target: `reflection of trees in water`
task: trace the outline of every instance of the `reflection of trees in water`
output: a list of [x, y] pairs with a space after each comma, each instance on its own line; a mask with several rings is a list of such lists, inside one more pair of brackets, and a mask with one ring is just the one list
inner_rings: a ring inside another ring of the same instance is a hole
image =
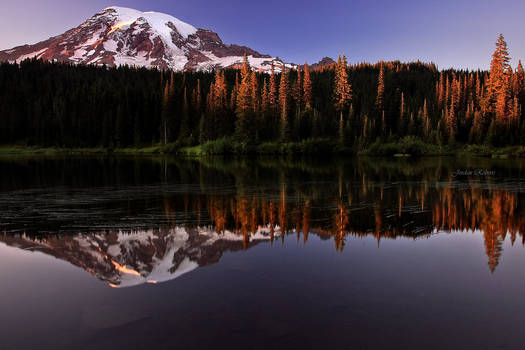
[[171, 204], [169, 197], [165, 197], [166, 220], [172, 223], [173, 211], [201, 212], [217, 232], [231, 231], [244, 235], [246, 247], [250, 235], [263, 228], [267, 228], [273, 242], [275, 235], [283, 236], [293, 233], [305, 243], [312, 232], [324, 239], [333, 239], [336, 250], [343, 250], [346, 236], [374, 236], [379, 243], [381, 239], [394, 239], [398, 237], [420, 238], [429, 236], [438, 230], [447, 232], [479, 230], [483, 232], [490, 270], [494, 271], [502, 252], [502, 243], [508, 234], [513, 245], [518, 236], [525, 242], [523, 212], [520, 202], [521, 193], [472, 185], [459, 188], [452, 182], [431, 183], [427, 181], [417, 183], [371, 184], [365, 179], [359, 183], [341, 181], [333, 196], [316, 197], [313, 190], [309, 193], [305, 187], [281, 184], [277, 193], [254, 189], [244, 194], [201, 194], [187, 195], [182, 208]]
[[[249, 246], [250, 236], [262, 228], [267, 229], [272, 241], [277, 237], [294, 233], [300, 241], [307, 242], [309, 234], [315, 233], [323, 239], [333, 239], [336, 249], [343, 250], [347, 236], [372, 236], [377, 240], [404, 237], [416, 238], [429, 236], [435, 231], [482, 230], [491, 272], [495, 269], [502, 252], [502, 243], [508, 234], [513, 245], [520, 236], [523, 243], [525, 213], [522, 207], [524, 186], [521, 182], [503, 183], [501, 179], [525, 179], [523, 164], [518, 161], [498, 161], [481, 159], [461, 161], [455, 159], [427, 158], [419, 160], [329, 159], [300, 160], [274, 157], [255, 160], [240, 158], [223, 159], [215, 157], [192, 160], [177, 158], [132, 159], [106, 158], [83, 160], [76, 159], [20, 160], [4, 163], [0, 187], [9, 191], [0, 192], [0, 224], [7, 223], [7, 232], [53, 232], [58, 231], [77, 232], [98, 227], [126, 229], [139, 227], [148, 228], [161, 226], [194, 228], [209, 226], [218, 233], [232, 231], [243, 237], [244, 248]], [[480, 168], [494, 170], [498, 177], [452, 177], [455, 170]], [[53, 200], [43, 191], [8, 193], [22, 188], [51, 188], [75, 189], [53, 192]], [[26, 208], [36, 209], [27, 214]]]
[[476, 188], [456, 192], [448, 187], [440, 191], [440, 201], [434, 203], [433, 214], [433, 222], [437, 229], [456, 230], [483, 230], [486, 252], [489, 259], [489, 266], [492, 272], [498, 263], [502, 250], [502, 243], [509, 233], [512, 245], [519, 234], [522, 239], [525, 244], [523, 210], [520, 204], [520, 193], [501, 190], [484, 190]]

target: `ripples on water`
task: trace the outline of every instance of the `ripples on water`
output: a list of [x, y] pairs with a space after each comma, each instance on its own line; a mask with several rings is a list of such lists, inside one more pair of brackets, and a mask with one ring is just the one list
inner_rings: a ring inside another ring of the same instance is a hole
[[[434, 159], [413, 160], [341, 159], [324, 161], [277, 159], [229, 159], [113, 158], [97, 159], [66, 158], [61, 159], [0, 160], [0, 227], [5, 254], [0, 275], [10, 275], [6, 264], [27, 262], [26, 252], [36, 252], [80, 268], [105, 286], [117, 288], [130, 287], [148, 295], [153, 292], [137, 287], [171, 281], [168, 288], [190, 288], [178, 297], [188, 301], [196, 292], [206, 304], [215, 297], [189, 287], [193, 281], [205, 284], [218, 279], [197, 271], [199, 267], [217, 266], [217, 271], [236, 271], [253, 298], [262, 300], [270, 308], [275, 299], [260, 296], [278, 284], [304, 302], [307, 295], [330, 291], [337, 295], [345, 289], [357, 300], [382, 290], [418, 281], [430, 300], [441, 302], [453, 293], [445, 287], [426, 290], [428, 283], [455, 283], [466, 293], [481, 283], [495, 283], [501, 260], [509, 250], [509, 259], [499, 278], [522, 278], [525, 235], [525, 180], [522, 163], [517, 161]], [[336, 318], [343, 322], [340, 327], [361, 332], [361, 336], [332, 338], [329, 343], [337, 348], [350, 343], [359, 348], [415, 348], [426, 345], [430, 335], [423, 331], [411, 337], [409, 327], [399, 325], [400, 338], [389, 331], [376, 329], [373, 323], [382, 324], [402, 307], [409, 310], [402, 323], [418, 320], [412, 308], [432, 306], [417, 298], [408, 301], [398, 294], [388, 296], [394, 305], [383, 304], [385, 300], [377, 299], [387, 318], [381, 318], [368, 299], [360, 304], [342, 301]], [[280, 340], [260, 342], [261, 317], [252, 315], [245, 320], [256, 323], [253, 328], [245, 328], [232, 346], [247, 345], [241, 340], [249, 335], [258, 339], [251, 347], [289, 343], [288, 334], [303, 335], [303, 343], [296, 339], [292, 344], [313, 344], [332, 333], [317, 324], [320, 337], [314, 339], [299, 328], [287, 324], [287, 334]], [[86, 344], [88, 333], [95, 345], [122, 344], [122, 334], [116, 329], [113, 341], [104, 343], [99, 333], [82, 321], [77, 335], [70, 335], [67, 345]], [[45, 287], [46, 282], [23, 282], [24, 276], [12, 277], [13, 288], [0, 288], [0, 296], [11, 297], [20, 289]], [[233, 305], [233, 300], [224, 302], [221, 316], [207, 322], [209, 334], [219, 338], [216, 321], [233, 323], [239, 315], [224, 311]], [[365, 275], [353, 275], [354, 286], [315, 274], [328, 268], [340, 279], [365, 261], [368, 267], [359, 267]], [[147, 328], [159, 321], [137, 321], [148, 335], [164, 347], [167, 335]], [[475, 349], [475, 343], [457, 334], [441, 345]], [[322, 308], [316, 316], [323, 320], [330, 312], [322, 307], [331, 303], [322, 298], [311, 300], [310, 308]], [[267, 275], [261, 265], [273, 266], [273, 259], [288, 261], [277, 274]], [[487, 169], [490, 176], [457, 176], [457, 169]], [[151, 317], [153, 305], [131, 298], [143, 306], [139, 319]], [[400, 275], [411, 256], [419, 256], [413, 263], [414, 276]], [[10, 347], [30, 347], [32, 343], [16, 343], [21, 339], [8, 336]], [[398, 282], [382, 275], [392, 268], [397, 269]], [[470, 312], [483, 310], [476, 298], [471, 298]], [[387, 343], [367, 338], [373, 328]], [[460, 312], [457, 306], [443, 304], [450, 316]], [[63, 318], [74, 317], [75, 313], [57, 306]], [[509, 348], [519, 348], [512, 335], [505, 343]], [[54, 305], [64, 295], [55, 292], [50, 294]], [[450, 275], [433, 274], [436, 268], [453, 271]], [[435, 325], [447, 328], [441, 321], [452, 322], [442, 314]], [[67, 272], [61, 284], [80, 275]], [[36, 272], [29, 268], [20, 272], [27, 278]], [[289, 320], [299, 324], [302, 311], [296, 309], [297, 317]], [[524, 311], [525, 305], [520, 301], [513, 312]], [[46, 260], [52, 275], [58, 266]], [[522, 314], [514, 314], [508, 320], [524, 320]], [[162, 320], [179, 317], [160, 312]], [[352, 266], [337, 260], [358, 259]], [[512, 292], [525, 291], [520, 281]], [[485, 326], [474, 324], [471, 329], [477, 332]], [[367, 281], [366, 274], [376, 276], [374, 282]], [[242, 292], [229, 290], [243, 300]], [[237, 284], [229, 276], [224, 283]], [[186, 329], [186, 341], [194, 334]], [[38, 318], [35, 314], [25, 310], [27, 316]], [[360, 310], [353, 314], [349, 304]], [[8, 324], [9, 320], [0, 318], [0, 324]], [[479, 281], [466, 282], [476, 275]], [[466, 301], [460, 298], [461, 309]], [[489, 299], [497, 297], [487, 292]], [[251, 281], [253, 275], [262, 277]], [[194, 346], [205, 346], [197, 341]], [[281, 317], [290, 317], [275, 311]]]

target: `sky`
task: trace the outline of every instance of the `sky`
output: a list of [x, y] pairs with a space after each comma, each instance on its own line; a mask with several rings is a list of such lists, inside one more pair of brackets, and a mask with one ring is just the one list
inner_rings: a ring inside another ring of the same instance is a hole
[[1, 1], [0, 6], [0, 49], [7, 49], [18, 45], [34, 43], [62, 33], [78, 25], [107, 6], [122, 6], [144, 11], [154, 11], [167, 13], [195, 26], [216, 31], [225, 43], [245, 45], [262, 53], [272, 54], [293, 63], [316, 62], [326, 56], [334, 58], [344, 53], [351, 62], [376, 62], [380, 60], [423, 61], [436, 63], [440, 69], [449, 68], [488, 69], [495, 42], [499, 33], [503, 34], [509, 46], [511, 65], [515, 67], [518, 59], [525, 60], [525, 0], [442, 0], [438, 1], [394, 0], [295, 0], [291, 1], [279, 0], [250, 1], [246, 0], [223, 1], [211, 0], [121, 0], [107, 1], [101, 0], [79, 1], [57, 0], [24, 0], [20, 1]]

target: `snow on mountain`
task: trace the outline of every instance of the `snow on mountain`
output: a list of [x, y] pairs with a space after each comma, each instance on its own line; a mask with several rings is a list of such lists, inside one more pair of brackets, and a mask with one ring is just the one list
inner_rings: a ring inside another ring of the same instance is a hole
[[[112, 6], [91, 17], [79, 26], [57, 36], [33, 45], [24, 45], [0, 52], [0, 61], [19, 62], [25, 59], [34, 57], [46, 60], [84, 64], [105, 65], [109, 66], [124, 65], [141, 66], [150, 68], [155, 67], [162, 69], [185, 70], [209, 70], [240, 65], [243, 59], [243, 54], [247, 55], [251, 66], [260, 71], [270, 71], [272, 59], [276, 61], [277, 71], [283, 62], [277, 58], [261, 54], [256, 51], [244, 46], [224, 44], [217, 34], [209, 30], [197, 28], [170, 15], [154, 12], [144, 12], [122, 7]], [[288, 68], [294, 66], [287, 63]]]
[[217, 262], [225, 251], [234, 251], [244, 249], [246, 243], [248, 247], [270, 239], [269, 228], [261, 228], [256, 232], [249, 235], [248, 241], [244, 242], [245, 237], [241, 234], [228, 231], [218, 233], [212, 228], [203, 227], [190, 229], [182, 227], [177, 227], [169, 230], [149, 230], [133, 232], [116, 232], [96, 234], [82, 234], [57, 237], [50, 237], [38, 240], [24, 235], [20, 236], [0, 236], [0, 241], [10, 246], [26, 250], [40, 252], [68, 262], [83, 269], [112, 287], [119, 288], [134, 286], [146, 283], [154, 284], [172, 280], [201, 266], [208, 265]]
[[109, 15], [115, 17], [116, 23], [112, 26], [111, 31], [121, 30], [126, 27], [128, 27], [138, 20], [143, 20], [149, 24], [154, 32], [158, 33], [168, 45], [171, 45], [171, 29], [168, 23], [174, 25], [178, 33], [185, 38], [196, 33], [197, 29], [191, 25], [184, 22], [172, 16], [166, 14], [154, 12], [141, 12], [133, 9], [114, 6], [105, 8], [103, 12], [109, 12]]

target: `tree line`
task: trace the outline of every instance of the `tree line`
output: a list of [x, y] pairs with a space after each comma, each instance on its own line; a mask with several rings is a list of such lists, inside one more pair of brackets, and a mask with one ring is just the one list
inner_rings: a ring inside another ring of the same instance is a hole
[[2, 144], [12, 144], [64, 147], [97, 147], [112, 148], [160, 145], [191, 146], [226, 138], [253, 145], [269, 142], [291, 143], [312, 139], [325, 139], [343, 149], [362, 149], [374, 142], [394, 142], [409, 135], [428, 143], [443, 145], [482, 144], [497, 146], [525, 144], [525, 126], [522, 106], [525, 102], [525, 74], [520, 60], [515, 70], [511, 67], [507, 44], [501, 34], [497, 40], [489, 71], [440, 70], [432, 63], [392, 61], [388, 62], [349, 64], [344, 55], [334, 64], [310, 71], [308, 64], [291, 68], [283, 65], [272, 66], [270, 74], [251, 69], [245, 56], [241, 69], [226, 69], [213, 72], [177, 72], [131, 67], [79, 66], [29, 59], [19, 63], [0, 63], [0, 135]]

